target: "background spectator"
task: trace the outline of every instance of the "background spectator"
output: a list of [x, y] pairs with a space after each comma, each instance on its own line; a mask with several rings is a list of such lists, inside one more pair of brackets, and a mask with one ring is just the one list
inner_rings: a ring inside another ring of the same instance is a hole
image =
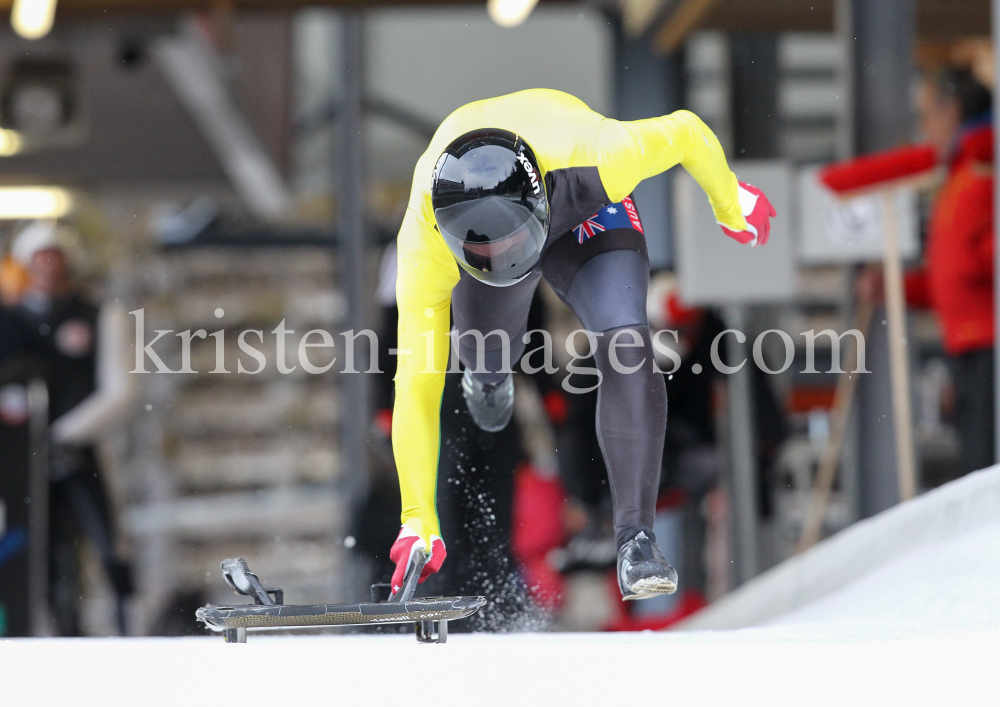
[[[118, 601], [118, 622], [121, 633], [126, 634], [124, 601], [133, 592], [129, 566], [116, 556], [116, 541], [108, 500], [100, 474], [100, 465], [94, 444], [96, 435], [108, 424], [127, 399], [127, 384], [119, 382], [127, 369], [113, 354], [119, 348], [124, 326], [113, 309], [99, 316], [99, 310], [84, 297], [72, 276], [65, 251], [60, 242], [60, 230], [54, 223], [34, 222], [21, 231], [13, 243], [12, 255], [29, 273], [28, 285], [13, 311], [25, 331], [24, 351], [40, 363], [48, 391], [50, 428], [49, 559], [50, 598], [57, 630], [63, 636], [75, 636], [81, 633], [79, 612], [81, 540], [88, 539], [99, 557]], [[99, 372], [98, 348], [103, 349]]]
[[927, 75], [922, 86], [919, 107], [922, 130], [947, 168], [947, 176], [935, 198], [928, 227], [925, 266], [907, 277], [907, 297], [912, 304], [933, 307], [943, 329], [943, 345], [949, 359], [956, 395], [956, 426], [961, 443], [960, 475], [994, 464], [994, 259], [992, 95], [967, 69], [941, 69]]

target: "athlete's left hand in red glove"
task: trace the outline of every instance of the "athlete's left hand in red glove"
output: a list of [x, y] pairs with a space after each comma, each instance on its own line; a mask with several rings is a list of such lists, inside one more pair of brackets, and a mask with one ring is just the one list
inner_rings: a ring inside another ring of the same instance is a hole
[[762, 191], [755, 187], [746, 183], [739, 182], [739, 201], [742, 213], [746, 222], [747, 228], [743, 230], [733, 230], [720, 223], [721, 227], [725, 234], [743, 244], [748, 244], [752, 246], [765, 245], [768, 239], [770, 228], [770, 218], [776, 217], [776, 211]]

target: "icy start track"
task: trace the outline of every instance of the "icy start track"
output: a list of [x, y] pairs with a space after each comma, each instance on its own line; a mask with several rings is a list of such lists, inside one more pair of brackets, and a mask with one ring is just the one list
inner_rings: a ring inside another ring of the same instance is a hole
[[277, 706], [292, 705], [475, 705], [511, 707], [525, 705], [671, 706], [676, 705], [779, 705], [852, 707], [858, 705], [998, 705], [998, 632], [869, 640], [822, 640], [766, 629], [746, 629], [733, 632], [677, 634], [452, 635], [447, 645], [417, 645], [412, 637], [260, 637], [245, 645], [222, 644], [221, 639], [101, 639], [7, 641], [0, 645], [4, 701], [8, 705], [245, 705]]
[[210, 705], [214, 707], [307, 705], [420, 706], [453, 705], [519, 707], [523, 705], [642, 707], [687, 705], [904, 706], [1000, 706], [1000, 522], [1000, 518], [965, 532], [915, 547], [825, 596], [759, 626], [734, 630], [623, 634], [505, 634], [450, 635], [446, 645], [418, 645], [412, 636], [311, 636], [252, 634], [248, 644], [224, 644], [221, 638], [165, 639], [53, 639], [0, 641], [0, 705]]
[[170, 639], [77, 639], [11, 640], [0, 642], [4, 705], [92, 703], [114, 705], [408, 705], [592, 705], [634, 707], [660, 705], [777, 705], [853, 707], [857, 705], [1000, 705], [1000, 522], [957, 538], [918, 549], [809, 606], [762, 627], [737, 630], [623, 634], [453, 634], [446, 645], [418, 645], [412, 636], [309, 636], [252, 634], [247, 645], [224, 644], [220, 638]]

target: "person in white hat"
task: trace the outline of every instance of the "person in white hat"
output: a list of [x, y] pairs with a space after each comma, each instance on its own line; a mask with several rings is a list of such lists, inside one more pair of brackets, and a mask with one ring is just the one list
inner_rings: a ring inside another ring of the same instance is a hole
[[94, 444], [101, 432], [113, 424], [125, 409], [131, 396], [126, 365], [119, 354], [126, 331], [124, 307], [107, 304], [100, 310], [86, 299], [73, 277], [63, 244], [73, 237], [67, 228], [50, 221], [36, 221], [23, 228], [14, 239], [10, 255], [28, 270], [31, 279], [14, 312], [27, 326], [26, 352], [41, 362], [48, 391], [50, 428], [49, 444], [50, 502], [50, 601], [60, 635], [80, 635], [77, 545], [86, 537], [98, 553], [118, 600], [121, 629], [124, 634], [124, 600], [132, 591], [129, 567], [116, 556], [113, 528]]

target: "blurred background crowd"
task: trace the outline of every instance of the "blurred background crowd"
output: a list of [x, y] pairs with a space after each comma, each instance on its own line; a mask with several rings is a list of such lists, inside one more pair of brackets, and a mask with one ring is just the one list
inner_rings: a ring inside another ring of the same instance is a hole
[[[669, 626], [797, 551], [837, 410], [840, 348], [824, 337], [809, 351], [801, 332], [858, 328], [866, 335], [866, 369], [836, 437], [837, 474], [819, 522], [822, 534], [833, 533], [899, 502], [879, 237], [884, 219], [866, 203], [841, 211], [816, 186], [817, 166], [910, 143], [932, 145], [939, 165], [932, 179], [900, 192], [898, 220], [906, 265], [907, 347], [918, 489], [930, 488], [995, 462], [992, 53], [989, 0], [597, 0], [535, 3], [528, 0], [297, 3], [283, 0], [16, 0], [0, 34], [0, 635], [180, 635], [196, 633], [195, 607], [232, 601], [218, 562], [238, 555], [292, 604], [359, 600], [392, 572], [387, 552], [398, 530], [399, 496], [390, 444], [395, 340], [395, 239], [416, 163], [441, 119], [466, 102], [536, 86], [564, 90], [610, 118], [637, 119], [689, 108], [717, 133], [737, 173], [765, 189], [780, 213], [770, 243], [740, 275], [716, 233], [700, 231], [695, 194], [673, 172], [647, 181], [636, 192], [654, 270], [647, 310], [682, 364], [664, 356], [669, 413], [655, 530], [660, 548], [681, 573], [678, 594], [628, 605], [618, 598], [608, 484], [593, 422], [597, 392], [569, 393], [596, 384], [585, 360], [569, 371], [566, 337], [580, 325], [546, 285], [539, 286], [528, 327], [552, 334], [556, 373], [517, 374], [515, 422], [497, 435], [480, 431], [466, 413], [458, 373], [449, 374], [444, 395], [438, 503], [449, 554], [444, 570], [425, 585], [425, 594], [484, 594], [491, 601], [466, 630], [629, 630]], [[310, 374], [274, 342], [281, 325], [292, 353], [308, 330], [374, 330], [379, 374], [343, 374], [344, 349], [309, 354], [326, 373]], [[747, 332], [747, 344], [722, 343], [725, 361], [751, 360], [737, 374], [723, 375], [713, 361], [713, 341], [728, 327]], [[258, 374], [239, 337], [247, 329], [268, 362]], [[791, 366], [778, 336], [756, 337], [777, 328], [794, 338]]]

